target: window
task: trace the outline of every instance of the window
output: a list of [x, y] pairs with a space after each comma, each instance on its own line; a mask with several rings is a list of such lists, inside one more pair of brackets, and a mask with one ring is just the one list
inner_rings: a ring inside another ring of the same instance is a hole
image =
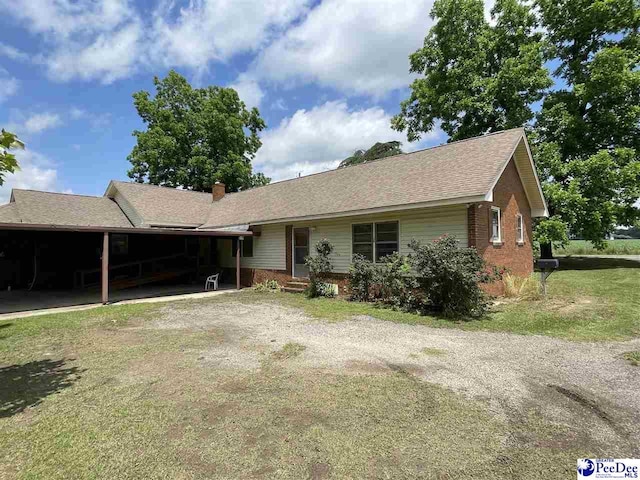
[[516, 217], [516, 239], [517, 243], [522, 244], [524, 243], [524, 231], [523, 218], [521, 214], [517, 214]]
[[383, 222], [385, 223], [367, 224], [358, 224], [352, 226], [352, 254], [360, 254], [370, 261], [378, 261], [383, 257], [398, 251], [399, 243], [399, 233], [398, 222]]
[[369, 261], [373, 261], [373, 224], [360, 224], [358, 225], [353, 225], [352, 230], [352, 255], [359, 254], [363, 256]]
[[[253, 237], [246, 236], [242, 242], [242, 248], [241, 257], [253, 257]], [[232, 255], [235, 259], [236, 256], [238, 239], [233, 237], [232, 242]]]
[[501, 243], [501, 210], [497, 207], [492, 207], [491, 212], [491, 224], [492, 230], [491, 241], [495, 243]]
[[398, 245], [399, 241], [398, 236], [398, 222], [387, 222], [385, 223], [379, 223], [375, 224], [376, 241], [375, 248], [375, 254], [376, 262], [386, 256], [398, 251]]
[[128, 255], [128, 234], [112, 234], [111, 239], [111, 251], [113, 255]]

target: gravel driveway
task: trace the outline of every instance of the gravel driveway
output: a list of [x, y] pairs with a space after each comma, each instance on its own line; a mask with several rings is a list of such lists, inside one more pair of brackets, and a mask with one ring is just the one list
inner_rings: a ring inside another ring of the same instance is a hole
[[528, 336], [500, 333], [469, 332], [399, 324], [363, 317], [336, 323], [308, 318], [303, 312], [274, 304], [245, 304], [230, 302], [217, 304], [173, 304], [162, 309], [162, 317], [153, 324], [153, 328], [198, 330], [219, 329], [224, 334], [224, 344], [203, 352], [202, 360], [218, 367], [237, 369], [259, 369], [265, 357], [291, 341], [306, 346], [304, 353], [287, 367], [294, 369], [326, 369], [347, 374], [374, 373], [385, 375], [398, 371], [420, 380], [435, 383], [467, 396], [485, 401], [494, 414], [515, 422], [523, 415], [537, 415], [542, 419], [568, 425], [581, 423], [590, 436], [611, 445], [612, 455], [620, 448], [635, 448], [636, 455], [640, 455], [640, 368], [629, 365], [621, 356], [623, 352], [640, 349], [640, 339], [625, 342], [597, 343], [577, 343], [541, 336]]

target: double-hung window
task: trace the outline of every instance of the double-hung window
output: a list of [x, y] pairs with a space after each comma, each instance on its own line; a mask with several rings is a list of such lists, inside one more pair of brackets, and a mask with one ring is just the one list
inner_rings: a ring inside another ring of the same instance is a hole
[[495, 243], [499, 243], [502, 241], [501, 236], [501, 213], [500, 208], [496, 207], [492, 207], [491, 212], [491, 241]]
[[352, 228], [352, 254], [360, 254], [370, 261], [374, 261], [378, 262], [382, 258], [393, 253], [399, 251], [399, 226], [398, 222], [381, 222], [378, 223], [355, 224]]
[[516, 217], [516, 240], [518, 244], [523, 244], [524, 242], [524, 230], [523, 217], [521, 214], [517, 214]]

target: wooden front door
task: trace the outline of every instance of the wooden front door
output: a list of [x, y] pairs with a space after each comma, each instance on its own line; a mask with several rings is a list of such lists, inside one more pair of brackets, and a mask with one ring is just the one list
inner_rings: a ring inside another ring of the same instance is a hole
[[309, 277], [309, 272], [308, 267], [305, 265], [304, 260], [309, 254], [309, 228], [293, 228], [293, 246], [294, 250], [293, 255], [294, 259], [293, 272], [293, 277]]

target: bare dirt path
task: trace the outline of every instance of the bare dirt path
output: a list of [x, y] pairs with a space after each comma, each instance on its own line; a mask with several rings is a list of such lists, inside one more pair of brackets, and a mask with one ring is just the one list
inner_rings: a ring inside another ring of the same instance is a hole
[[594, 343], [577, 343], [541, 336], [526, 336], [502, 333], [474, 332], [397, 324], [365, 317], [334, 323], [309, 318], [301, 311], [272, 304], [250, 305], [230, 302], [212, 305], [200, 304], [167, 306], [152, 328], [200, 330], [218, 329], [224, 332], [225, 343], [203, 352], [203, 361], [215, 366], [249, 370], [258, 369], [265, 357], [289, 343], [304, 345], [305, 351], [287, 368], [298, 369], [325, 369], [349, 374], [402, 372], [420, 380], [435, 383], [467, 396], [485, 401], [494, 414], [515, 422], [522, 415], [536, 415], [543, 419], [572, 426], [579, 422], [590, 436], [611, 446], [611, 453], [636, 445], [634, 454], [640, 454], [640, 368], [629, 365], [621, 356], [623, 352], [640, 349], [640, 339], [624, 342]]

